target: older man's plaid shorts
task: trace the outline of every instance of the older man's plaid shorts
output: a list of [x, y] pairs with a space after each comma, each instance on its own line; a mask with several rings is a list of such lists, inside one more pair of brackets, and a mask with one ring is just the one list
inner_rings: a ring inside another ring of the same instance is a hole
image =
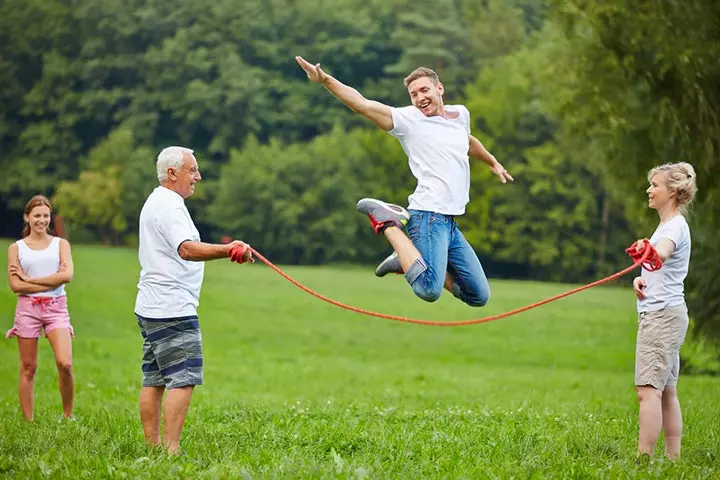
[[202, 368], [203, 364], [201, 338], [198, 316], [191, 316], [176, 318], [155, 319], [145, 318], [136, 314], [139, 326], [144, 339], [142, 365], [143, 379], [142, 386], [163, 386], [169, 389], [202, 384], [203, 374]]

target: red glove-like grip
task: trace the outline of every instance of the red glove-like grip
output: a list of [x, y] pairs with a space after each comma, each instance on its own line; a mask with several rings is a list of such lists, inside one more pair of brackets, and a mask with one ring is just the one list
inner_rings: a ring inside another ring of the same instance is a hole
[[625, 250], [635, 263], [642, 258], [648, 250], [651, 251], [643, 263], [643, 268], [649, 271], [655, 271], [661, 268], [663, 264], [661, 259], [657, 251], [646, 237], [644, 240], [644, 248], [641, 252], [636, 250], [637, 241]]
[[241, 264], [246, 262], [243, 257], [246, 250], [248, 246], [244, 244], [240, 244], [242, 245], [237, 245], [231, 248], [229, 252], [230, 261]]

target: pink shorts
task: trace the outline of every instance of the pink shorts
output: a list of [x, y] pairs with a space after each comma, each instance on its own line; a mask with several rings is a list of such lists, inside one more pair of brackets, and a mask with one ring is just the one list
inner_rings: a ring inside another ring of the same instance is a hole
[[6, 338], [17, 336], [24, 338], [39, 338], [43, 329], [46, 337], [49, 332], [58, 328], [68, 328], [72, 337], [75, 334], [71, 325], [67, 305], [67, 297], [63, 295], [58, 297], [46, 297], [19, 295], [18, 299], [13, 327], [6, 334]]

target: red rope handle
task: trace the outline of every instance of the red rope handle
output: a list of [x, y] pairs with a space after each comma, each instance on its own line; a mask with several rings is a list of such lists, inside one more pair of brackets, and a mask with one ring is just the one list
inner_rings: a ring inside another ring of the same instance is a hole
[[657, 270], [663, 265], [657, 252], [647, 239], [643, 239], [642, 250], [638, 252], [636, 248], [638, 241], [625, 251], [635, 260], [634, 264], [616, 273], [602, 279], [557, 295], [541, 301], [503, 313], [476, 319], [446, 322], [414, 319], [406, 317], [384, 314], [370, 311], [348, 305], [324, 296], [303, 285], [284, 272], [252, 247], [248, 245], [254, 255], [273, 270], [302, 290], [326, 302], [344, 309], [358, 313], [390, 320], [422, 325], [435, 326], [463, 326], [484, 323], [500, 319], [526, 311], [582, 291], [614, 280], [630, 272], [641, 265], [649, 270]]
[[[645, 238], [635, 242], [624, 251], [636, 262], [642, 259], [644, 260], [640, 262], [647, 271], [656, 271], [662, 267], [662, 261], [658, 253], [647, 238]], [[644, 256], [649, 249], [646, 259]]]

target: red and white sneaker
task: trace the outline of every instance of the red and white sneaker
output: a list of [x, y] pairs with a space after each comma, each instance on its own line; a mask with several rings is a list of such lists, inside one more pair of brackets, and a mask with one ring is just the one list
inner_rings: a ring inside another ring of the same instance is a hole
[[410, 217], [408, 211], [404, 208], [397, 205], [387, 203], [376, 199], [368, 198], [363, 198], [357, 204], [357, 211], [367, 214], [371, 222], [372, 227], [376, 234], [381, 234], [386, 227], [395, 226], [402, 229], [408, 221]]

